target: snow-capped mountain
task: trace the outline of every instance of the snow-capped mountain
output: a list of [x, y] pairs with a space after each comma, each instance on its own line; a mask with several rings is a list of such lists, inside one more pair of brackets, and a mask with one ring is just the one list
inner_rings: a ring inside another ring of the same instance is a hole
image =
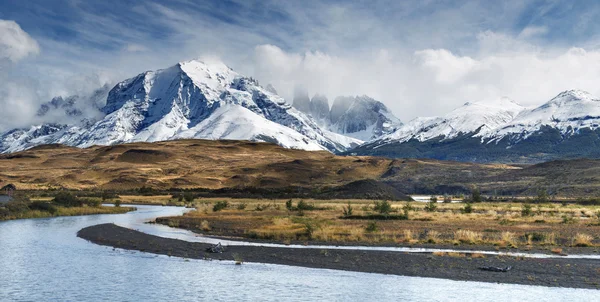
[[236, 139], [273, 142], [285, 147], [312, 150], [342, 151], [357, 145], [360, 141], [337, 135], [321, 129], [311, 118], [287, 104], [282, 98], [261, 86], [254, 79], [240, 75], [221, 62], [204, 63], [193, 59], [162, 70], [145, 72], [135, 77], [119, 83], [109, 92], [104, 106], [100, 111], [104, 116], [94, 123], [74, 123], [52, 126], [44, 124], [30, 129], [13, 130], [0, 135], [0, 152], [15, 152], [43, 143], [59, 143], [81, 147], [96, 145], [109, 145], [128, 142], [143, 141], [149, 142], [182, 138], [223, 139]]
[[357, 147], [351, 153], [397, 157], [426, 157], [440, 159], [483, 162], [537, 162], [560, 158], [591, 157], [600, 159], [600, 100], [583, 91], [570, 90], [561, 93], [543, 105], [532, 109], [525, 108], [506, 98], [492, 101], [468, 103], [442, 117], [417, 118], [405, 124], [395, 132]]
[[491, 132], [513, 120], [513, 119], [526, 108], [507, 98], [499, 98], [501, 99], [476, 102], [469, 102], [445, 115], [440, 117], [420, 117], [410, 121], [391, 134], [382, 137], [377, 141], [404, 142], [414, 139], [420, 141], [424, 141], [436, 138], [450, 139], [462, 134], [474, 133], [475, 136], [486, 136]]
[[301, 89], [296, 89], [293, 102], [293, 106], [299, 110], [309, 115], [321, 126], [332, 132], [351, 137], [363, 141], [369, 141], [393, 132], [402, 124], [391, 112], [384, 104], [367, 96], [359, 96], [353, 97], [341, 96], [336, 98], [330, 110], [328, 101], [326, 96], [317, 93], [312, 99], [309, 99], [307, 90]]
[[587, 92], [579, 90], [570, 90], [561, 93], [548, 102], [539, 107], [529, 110], [522, 111], [517, 117], [506, 124], [483, 136], [486, 139], [491, 139], [495, 141], [499, 141], [505, 137], [509, 137], [520, 140], [525, 139], [539, 131], [542, 127], [547, 126], [557, 129], [564, 136], [571, 136], [576, 134], [582, 129], [586, 128], [592, 130], [597, 129], [600, 125], [600, 99], [594, 97]]

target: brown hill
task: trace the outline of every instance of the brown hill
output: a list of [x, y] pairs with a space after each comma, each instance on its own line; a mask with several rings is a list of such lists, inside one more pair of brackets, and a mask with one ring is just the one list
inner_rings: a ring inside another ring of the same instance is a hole
[[241, 192], [246, 188], [265, 190], [287, 190], [303, 188], [320, 196], [327, 197], [331, 195], [344, 196], [350, 191], [352, 196], [371, 196], [384, 197], [408, 193], [435, 194], [468, 192], [474, 184], [486, 192], [506, 195], [519, 194], [535, 194], [539, 188], [548, 188], [553, 193], [573, 195], [592, 195], [600, 192], [600, 160], [559, 161], [529, 166], [516, 166], [413, 159], [392, 159], [362, 156], [336, 156], [327, 152], [313, 152], [285, 149], [273, 144], [237, 141], [179, 140], [174, 141], [151, 143], [135, 143], [112, 146], [98, 146], [82, 149], [56, 145], [43, 146], [14, 154], [0, 155], [0, 183], [15, 183], [21, 189], [35, 190], [62, 187], [72, 189], [128, 190], [145, 186], [162, 189], [175, 188], [189, 189], [198, 188]]

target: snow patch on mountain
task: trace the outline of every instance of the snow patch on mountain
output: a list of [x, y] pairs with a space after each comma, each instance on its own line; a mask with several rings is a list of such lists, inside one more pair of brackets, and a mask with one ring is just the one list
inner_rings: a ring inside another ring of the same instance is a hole
[[439, 117], [420, 117], [412, 120], [402, 126], [393, 133], [382, 137], [379, 141], [388, 142], [396, 142], [400, 143], [415, 139], [419, 141], [424, 141], [436, 138], [450, 139], [462, 134], [475, 133], [475, 136], [480, 136], [484, 137], [499, 127], [513, 120], [513, 119], [526, 108], [507, 98], [501, 98], [499, 99], [476, 102], [467, 102], [462, 106], [443, 116]]
[[578, 90], [570, 90], [561, 93], [543, 105], [533, 109], [523, 111], [513, 120], [499, 128], [495, 131], [487, 133], [484, 137], [493, 141], [498, 141], [507, 136], [517, 139], [525, 139], [538, 131], [544, 126], [549, 126], [558, 129], [563, 135], [568, 136], [573, 135], [583, 128], [596, 129], [600, 127], [600, 99], [594, 97], [590, 94], [584, 91]]

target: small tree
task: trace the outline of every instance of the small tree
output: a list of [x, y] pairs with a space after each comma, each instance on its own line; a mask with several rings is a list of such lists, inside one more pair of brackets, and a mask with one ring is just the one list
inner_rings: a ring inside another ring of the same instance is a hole
[[120, 199], [116, 199], [114, 203], [115, 208], [116, 207], [120, 207], [122, 202], [121, 201]]
[[537, 195], [537, 196], [535, 200], [536, 203], [546, 203], [549, 201], [549, 197], [547, 191], [544, 189], [539, 189]]
[[480, 191], [477, 187], [475, 187], [472, 189], [471, 196], [471, 201], [475, 203], [478, 203], [482, 201], [482, 199]]

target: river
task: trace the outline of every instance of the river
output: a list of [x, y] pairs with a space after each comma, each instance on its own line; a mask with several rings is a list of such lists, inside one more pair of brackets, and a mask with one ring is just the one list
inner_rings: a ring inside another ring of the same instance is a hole
[[77, 231], [87, 226], [109, 222], [165, 237], [178, 238], [193, 238], [193, 233], [143, 222], [158, 216], [181, 215], [186, 209], [174, 207], [137, 206], [139, 210], [125, 214], [49, 218], [20, 220], [0, 222], [0, 301], [201, 301], [205, 300], [230, 301], [369, 301], [397, 301], [401, 300], [422, 301], [600, 301], [600, 291], [592, 290], [456, 281], [429, 278], [409, 277], [294, 267], [278, 265], [248, 263], [238, 267], [231, 261], [215, 261], [193, 260], [128, 251], [95, 245], [77, 237]]

